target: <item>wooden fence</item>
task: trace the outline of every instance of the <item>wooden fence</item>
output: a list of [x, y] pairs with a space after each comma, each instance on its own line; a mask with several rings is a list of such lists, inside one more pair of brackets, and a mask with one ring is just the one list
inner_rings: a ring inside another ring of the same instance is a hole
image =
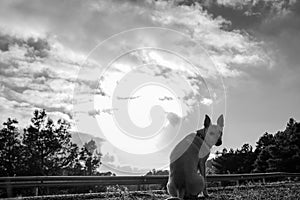
[[[50, 187], [73, 186], [102, 185], [138, 185], [159, 184], [163, 185], [167, 183], [168, 176], [164, 175], [161, 176], [157, 175], [152, 176], [30, 176], [8, 177], [0, 177], [0, 188], [6, 188], [8, 196], [12, 196], [12, 188], [23, 188], [30, 187], [35, 188], [36, 194], [38, 196], [38, 187]], [[300, 177], [300, 173], [292, 173], [276, 172], [274, 173], [262, 173], [240, 174], [233, 174], [207, 175], [207, 182], [233, 181], [237, 181], [237, 185], [241, 180], [254, 180], [261, 179], [264, 183], [266, 178], [279, 178], [296, 177]]]

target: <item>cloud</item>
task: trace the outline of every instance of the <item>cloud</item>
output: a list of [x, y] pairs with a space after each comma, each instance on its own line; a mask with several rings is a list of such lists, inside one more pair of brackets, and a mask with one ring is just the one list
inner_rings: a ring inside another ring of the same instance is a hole
[[88, 115], [95, 117], [96, 115], [100, 115], [100, 110], [90, 110], [89, 112], [88, 110]]
[[[26, 104], [26, 108], [19, 108], [25, 111], [35, 108], [46, 108], [49, 112], [60, 113], [75, 123], [74, 112], [91, 118], [101, 113], [112, 114], [111, 105], [103, 106], [99, 109], [94, 108], [94, 96], [99, 96], [108, 99], [113, 96], [113, 91], [116, 80], [129, 70], [133, 60], [138, 60], [139, 64], [150, 62], [156, 64], [154, 68], [143, 69], [143, 71], [167, 84], [176, 91], [176, 95], [183, 103], [183, 115], [187, 115], [202, 98], [210, 98], [206, 91], [205, 84], [202, 78], [207, 78], [206, 83], [221, 91], [222, 85], [213, 78], [220, 73], [224, 76], [231, 78], [240, 76], [245, 72], [243, 68], [268, 65], [268, 58], [265, 54], [264, 43], [256, 40], [243, 31], [226, 29], [232, 22], [222, 17], [214, 17], [203, 9], [203, 5], [185, 6], [180, 6], [168, 1], [117, 1], [101, 2], [103, 1], [65, 2], [54, 1], [48, 2], [34, 1], [27, 3], [20, 1], [8, 2], [1, 2], [0, 15], [0, 25], [1, 29], [0, 40], [0, 72], [1, 96], [7, 100]], [[103, 77], [99, 77], [104, 67], [97, 56], [102, 54], [104, 59], [108, 59], [111, 52], [125, 52], [139, 46], [158, 46], [158, 44], [167, 49], [178, 49], [186, 59], [196, 64], [197, 73], [191, 69], [186, 61], [174, 54], [167, 51], [159, 51], [154, 49], [147, 51], [136, 51], [130, 55], [126, 66], [122, 63]], [[178, 37], [171, 34], [167, 35], [158, 35], [152, 32], [136, 32], [132, 43], [130, 34], [121, 40], [104, 47], [86, 60], [88, 53], [98, 44], [114, 34], [133, 28], [154, 26], [172, 29], [186, 34], [187, 39], [178, 41]], [[209, 65], [207, 60], [201, 59], [209, 54], [216, 66]], [[135, 97], [119, 96], [119, 98], [133, 98]], [[6, 108], [6, 112], [14, 113], [15, 112]], [[107, 84], [99, 84], [99, 80], [104, 82]], [[222, 93], [218, 93], [217, 97], [222, 97]], [[104, 49], [109, 52], [100, 51]]]
[[[171, 2], [163, 1], [142, 1], [138, 2], [130, 1], [120, 1], [100, 2], [96, 1], [78, 2], [73, 2], [71, 8], [69, 3], [61, 3], [57, 8], [57, 2], [45, 2], [35, 1], [31, 4], [25, 4], [21, 2], [9, 3], [4, 3], [2, 15], [6, 18], [12, 14], [16, 15], [10, 18], [7, 22], [1, 22], [8, 27], [15, 30], [15, 26], [10, 26], [7, 24], [20, 24], [19, 18], [27, 13], [27, 23], [21, 26], [38, 29], [30, 32], [41, 32], [45, 35], [49, 32], [57, 35], [63, 45], [69, 46], [70, 48], [87, 52], [95, 46], [100, 41], [120, 31], [136, 27], [155, 26], [159, 26], [171, 28], [189, 34], [202, 44], [210, 53], [222, 55], [226, 52], [233, 52], [233, 54], [241, 54], [246, 57], [257, 54], [257, 57], [262, 57], [263, 52], [259, 50], [259, 45], [248, 36], [239, 31], [227, 31], [223, 29], [231, 22], [221, 17], [213, 18], [201, 8], [205, 5], [185, 6], [177, 6]], [[230, 63], [226, 62], [217, 65], [224, 71], [226, 76], [238, 76], [237, 69], [231, 69]], [[233, 1], [227, 1], [226, 5], [231, 5]], [[41, 8], [44, 12], [38, 12]], [[68, 9], [68, 15], [64, 14]], [[6, 10], [11, 10], [8, 14]], [[83, 10], [87, 11], [83, 14]], [[229, 71], [233, 71], [232, 75]], [[33, 25], [29, 26], [30, 22]], [[232, 57], [232, 55], [227, 56]]]
[[115, 111], [119, 110], [115, 108], [111, 108], [109, 109], [103, 109], [102, 112], [105, 113], [112, 115], [114, 111]]
[[177, 114], [171, 112], [167, 114], [167, 118], [172, 126], [175, 126], [179, 124], [177, 123], [179, 123], [181, 119]]
[[1, 122], [3, 122], [7, 120], [7, 118], [17, 118], [18, 122], [19, 120], [20, 127], [25, 124], [27, 125], [30, 121], [29, 120], [34, 110], [30, 104], [22, 102], [18, 102], [13, 100], [9, 100], [5, 98], [0, 96], [0, 107], [1, 113], [0, 118]]
[[105, 113], [111, 115], [114, 113], [112, 112], [119, 110], [116, 108], [105, 108], [107, 109], [98, 110], [96, 109], [88, 111], [88, 115], [94, 117], [101, 114], [101, 113]]
[[113, 155], [111, 155], [107, 152], [102, 158], [102, 162], [111, 163], [115, 162], [113, 161], [115, 160]]
[[[62, 54], [59, 42], [48, 38], [18, 37], [14, 35], [9, 35], [1, 30], [0, 35], [0, 45], [1, 49], [0, 54], [0, 84], [1, 96], [7, 100], [25, 104], [30, 110], [43, 108], [49, 112], [58, 113], [60, 112], [62, 116], [69, 120], [72, 120], [72, 107], [73, 101], [72, 97], [74, 86], [76, 82], [76, 74], [79, 68], [78, 64], [79, 60], [77, 59], [73, 59], [72, 52], [68, 53], [65, 48]], [[93, 90], [95, 86], [92, 81], [84, 80], [77, 80], [88, 90]], [[23, 109], [21, 106], [19, 109]]]
[[[273, 76], [281, 80], [279, 83], [289, 82], [297, 85], [297, 81], [295, 70], [298, 71], [298, 63], [300, 62], [298, 54], [300, 46], [298, 36], [300, 33], [299, 21], [300, 17], [300, 2], [292, 0], [290, 1], [273, 1], [269, 0], [247, 1], [212, 1], [202, 0], [198, 1], [204, 12], [207, 12], [214, 20], [219, 19], [224, 19], [229, 22], [221, 28], [228, 33], [237, 33], [233, 35], [240, 36], [241, 40], [236, 43], [246, 47], [244, 44], [249, 44], [247, 48], [238, 48], [228, 49], [224, 51], [221, 49], [217, 54], [215, 50], [209, 55], [211, 55], [219, 71], [226, 77], [236, 77], [236, 80], [232, 79], [226, 83], [236, 88], [232, 83], [243, 78], [248, 77], [250, 81], [254, 79], [265, 83], [266, 84], [271, 83], [268, 74], [272, 70]], [[195, 1], [179, 1], [181, 5], [190, 5], [195, 4]], [[228, 41], [226, 38], [224, 41]]]
[[[290, 73], [289, 76], [293, 76], [293, 70], [297, 70], [299, 61], [300, 62], [298, 54], [300, 45], [297, 35], [300, 34], [300, 1], [279, 1], [261, 0], [259, 1], [226, 1], [217, 3], [213, 3], [208, 6], [204, 6], [206, 10], [216, 16], [221, 16], [231, 21], [231, 29], [235, 29], [246, 30], [250, 35], [258, 40], [262, 40], [265, 44], [264, 47], [268, 52], [265, 57], [270, 59], [270, 65], [276, 68], [277, 72], [272, 73]], [[257, 62], [254, 61], [258, 59], [250, 59], [245, 63], [254, 63], [259, 66], [263, 65], [261, 61]], [[235, 61], [240, 61], [239, 55], [235, 55]], [[237, 6], [238, 2], [242, 2], [242, 6]], [[245, 72], [251, 73], [250, 70], [242, 70]], [[225, 9], [221, 9], [223, 5]], [[255, 12], [255, 16], [251, 15]]]
[[143, 168], [137, 167], [130, 165], [120, 163], [119, 159], [117, 154], [112, 154], [108, 152], [104, 154], [104, 155], [102, 158], [102, 165], [100, 166], [100, 170], [103, 171], [111, 171], [117, 174], [118, 175], [127, 175], [131, 174], [136, 175], [143, 175], [147, 173], [150, 169], [151, 168]]
[[[106, 88], [99, 84], [99, 76], [102, 65], [95, 63], [85, 65], [86, 69], [81, 69], [79, 81], [76, 76], [87, 52], [97, 44], [113, 34], [131, 28], [145, 26], [159, 26], [171, 28], [187, 34], [206, 49], [216, 64], [216, 68], [200, 63], [198, 53], [194, 44], [178, 41], [178, 47], [189, 49], [190, 53], [188, 58], [198, 64], [199, 70], [203, 71], [203, 75], [212, 75], [219, 71], [223, 76], [234, 77], [243, 74], [240, 67], [246, 65], [268, 65], [268, 60], [261, 43], [254, 40], [248, 35], [238, 30], [230, 31], [225, 29], [231, 22], [221, 17], [214, 18], [198, 4], [191, 6], [178, 6], [170, 2], [159, 1], [123, 2], [119, 1], [101, 2], [92, 1], [84, 2], [73, 2], [71, 7], [69, 2], [46, 2], [34, 1], [30, 4], [16, 1], [17, 2], [2, 2], [1, 17], [0, 26], [3, 27], [0, 40], [1, 56], [1, 65], [7, 66], [0, 72], [4, 75], [11, 74], [16, 80], [16, 74], [23, 75], [18, 81], [6, 79], [5, 87], [10, 87], [11, 93], [15, 94], [13, 98], [26, 94], [30, 97], [21, 99], [33, 104], [38, 96], [50, 99], [55, 96], [53, 103], [40, 101], [39, 106], [46, 104], [58, 109], [65, 107], [64, 112], [70, 112], [72, 108], [70, 103], [73, 94], [74, 84], [76, 84], [76, 93], [87, 94], [89, 100], [92, 94], [107, 96]], [[170, 67], [178, 66], [177, 71], [191, 75], [190, 72], [182, 72], [187, 68], [166, 53], [152, 51], [147, 55], [141, 51], [139, 57], [163, 66], [157, 67], [154, 75], [168, 79], [172, 75], [177, 74], [172, 72]], [[163, 42], [157, 37], [153, 36], [149, 33], [144, 35], [145, 43], [153, 44]], [[133, 45], [127, 44], [123, 48], [129, 48]], [[113, 43], [109, 48], [116, 49]], [[65, 10], [69, 10], [67, 16]], [[23, 27], [22, 31], [17, 27]]]
[[[225, 29], [231, 22], [221, 17], [221, 16], [214, 18], [209, 14], [203, 10], [199, 3], [192, 6], [184, 6], [176, 7], [168, 6], [165, 12], [155, 12], [153, 19], [154, 20], [165, 25], [180, 29], [189, 34], [204, 47], [213, 60], [217, 68], [223, 76], [230, 77], [238, 76], [240, 73], [240, 65], [256, 66], [257, 61], [263, 65], [268, 66], [270, 62], [263, 47], [264, 46], [263, 42], [255, 41], [251, 36], [244, 32], [237, 30], [230, 31]], [[191, 57], [192, 60], [197, 60], [197, 53], [194, 53]], [[209, 71], [213, 72], [214, 68], [208, 68]]]
[[212, 104], [214, 102], [212, 100], [207, 98], [203, 98], [201, 101], [202, 104], [207, 105], [208, 105], [208, 106]]
[[139, 98], [140, 96], [124, 97], [121, 97], [117, 96], [117, 99], [120, 100], [131, 100]]
[[[200, 127], [195, 120], [204, 113], [210, 113], [209, 109], [205, 110], [207, 106], [198, 113], [195, 107], [199, 102], [208, 105], [215, 104], [224, 97], [222, 83], [215, 78], [221, 75], [229, 80], [244, 76], [258, 69], [268, 69], [272, 64], [269, 54], [270, 50], [268, 43], [248, 30], [258, 28], [258, 33], [264, 33], [281, 38], [278, 46], [285, 47], [280, 50], [290, 55], [288, 45], [295, 45], [294, 52], [299, 52], [296, 41], [298, 21], [294, 19], [293, 27], [286, 25], [287, 30], [293, 29], [292, 33], [279, 28], [288, 21], [282, 20], [277, 26], [271, 10], [264, 16], [265, 7], [256, 5], [249, 9], [249, 4], [244, 1], [238, 4], [233, 1], [201, 1], [193, 5], [176, 4], [171, 1], [121, 1], [117, 0], [107, 1], [40, 1], [32, 0], [28, 2], [18, 1], [1, 1], [0, 14], [0, 106], [1, 116], [14, 116], [22, 120], [28, 119], [34, 108], [45, 108], [52, 114], [58, 117], [62, 117], [83, 125], [80, 130], [85, 131], [95, 126], [93, 134], [99, 134], [97, 121], [93, 117], [101, 113], [112, 114], [114, 110], [107, 100], [112, 97], [117, 80], [129, 71], [133, 70], [132, 64], [137, 63], [141, 65], [147, 63], [156, 64], [154, 68], [143, 68], [144, 73], [170, 86], [177, 93], [173, 101], [160, 101], [169, 104], [174, 103], [178, 99], [183, 101], [183, 118], [175, 113], [169, 112], [167, 116], [170, 123], [170, 130], [161, 144], [169, 141], [178, 122], [183, 119], [184, 124], [179, 136]], [[115, 62], [120, 64], [106, 74], [101, 74], [106, 60], [110, 61], [120, 54], [139, 47], [159, 47], [173, 51], [160, 51], [153, 49], [146, 51], [137, 50], [129, 55], [127, 60], [121, 58]], [[124, 35], [108, 44], [104, 44], [94, 52], [90, 52], [96, 45], [104, 41], [113, 35], [129, 29], [154, 26], [162, 28], [167, 34], [156, 34], [160, 32], [139, 29]], [[282, 18], [292, 20], [295, 12], [292, 8], [280, 10], [277, 3], [278, 12]], [[134, 169], [126, 164], [130, 161], [125, 164], [115, 163], [110, 167], [129, 171]], [[169, 28], [185, 35], [186, 39], [178, 40], [180, 34], [172, 34], [163, 28]], [[189, 65], [176, 52], [195, 65], [194, 72]], [[99, 109], [94, 108], [95, 101], [102, 105]], [[287, 57], [297, 63], [297, 56]], [[79, 118], [74, 117], [74, 113], [85, 117]], [[207, 91], [207, 87], [215, 89], [213, 91]], [[274, 27], [275, 34], [269, 34]], [[120, 95], [120, 98], [134, 98]], [[106, 84], [99, 84], [102, 80]], [[141, 97], [134, 101], [141, 101]], [[151, 165], [151, 159], [147, 164]], [[287, 39], [292, 37], [293, 41]], [[86, 60], [87, 55], [91, 56]], [[114, 162], [119, 158], [115, 157]]]
[[272, 0], [259, 0], [255, 1], [249, 0], [242, 0], [238, 1], [232, 0], [218, 0], [216, 1], [209, 1], [201, 2], [204, 7], [209, 8], [216, 6], [222, 7], [231, 8], [235, 10], [240, 11], [245, 15], [248, 16], [257, 15], [261, 15], [261, 17], [272, 15], [281, 14], [286, 12], [297, 3], [296, 2], [295, 0], [288, 1]]
[[300, 2], [298, 0], [292, 7], [288, 7], [286, 13], [279, 15], [270, 16], [263, 21], [258, 27], [255, 33], [268, 42], [273, 49], [272, 51], [274, 59], [278, 66], [281, 66], [281, 68], [288, 68], [293, 70], [298, 68], [300, 59], [299, 58], [298, 53], [300, 50], [300, 42], [297, 36], [300, 34]]
[[108, 163], [102, 163], [101, 167], [100, 165], [100, 170], [103, 171], [112, 171], [112, 172], [117, 174], [118, 175], [144, 175], [151, 169], [149, 168], [143, 168], [133, 167], [129, 165], [116, 165]]
[[47, 53], [50, 49], [50, 47], [47, 41], [40, 38], [37, 39], [32, 37], [25, 39], [21, 38], [17, 38], [17, 37], [5, 34], [1, 34], [0, 32], [0, 49], [3, 53], [4, 52], [11, 50], [9, 49], [16, 45], [21, 47], [22, 46], [27, 47], [26, 49], [27, 51], [25, 55], [25, 56], [33, 58], [39, 57], [40, 58], [46, 57], [47, 55]]
[[98, 152], [102, 153], [102, 148], [103, 144], [107, 141], [105, 139], [98, 137], [96, 137], [90, 134], [77, 131], [71, 131], [72, 138], [72, 142], [76, 143], [79, 147], [83, 147], [84, 144], [90, 142], [88, 141], [94, 140], [96, 143], [97, 148]]
[[160, 101], [170, 101], [174, 99], [172, 97], [164, 96], [163, 98], [159, 98]]

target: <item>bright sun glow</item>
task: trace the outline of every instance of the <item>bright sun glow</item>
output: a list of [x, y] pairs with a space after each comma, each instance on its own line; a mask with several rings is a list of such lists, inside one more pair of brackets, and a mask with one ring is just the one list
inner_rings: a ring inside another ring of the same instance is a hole
[[132, 99], [129, 101], [129, 105], [128, 109], [129, 115], [133, 123], [140, 127], [145, 127], [151, 124], [150, 110], [153, 106], [158, 105], [162, 107], [166, 113], [172, 112], [176, 114], [180, 117], [182, 117], [182, 111], [179, 104], [176, 96], [165, 87], [158, 85], [152, 85], [152, 84], [137, 88], [137, 90], [133, 92], [132, 97], [137, 97], [136, 99]]

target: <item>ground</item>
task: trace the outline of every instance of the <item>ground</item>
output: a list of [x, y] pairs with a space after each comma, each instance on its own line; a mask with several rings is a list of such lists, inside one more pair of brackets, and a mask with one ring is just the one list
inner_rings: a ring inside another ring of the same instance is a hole
[[[282, 184], [260, 185], [251, 185], [235, 187], [213, 188], [209, 189], [210, 197], [206, 199], [215, 200], [219, 199], [224, 200], [243, 200], [241, 199], [250, 200], [265, 199], [267, 200], [272, 199], [285, 200], [289, 199], [290, 200], [298, 200], [300, 197], [300, 183], [280, 183]], [[112, 198], [107, 198], [110, 200], [121, 200], [125, 199], [132, 200], [164, 200], [170, 196], [165, 194], [147, 193], [142, 193], [134, 192], [136, 193], [131, 193], [124, 195], [120, 197]], [[204, 198], [200, 196], [199, 200]], [[99, 198], [95, 198], [97, 199], [92, 200], [99, 200]]]
[[[298, 200], [300, 196], [300, 181], [295, 183], [276, 183], [264, 185], [252, 185], [232, 186], [213, 188], [209, 188], [208, 191], [210, 193], [210, 197], [205, 199], [211, 200], [267, 200], [271, 199], [282, 200]], [[169, 197], [165, 191], [131, 191], [117, 190], [113, 192], [96, 193], [86, 194], [53, 195], [33, 197], [10, 198], [14, 200], [20, 199], [27, 200], [105, 200], [164, 200]], [[201, 200], [205, 198], [202, 197], [197, 198]]]

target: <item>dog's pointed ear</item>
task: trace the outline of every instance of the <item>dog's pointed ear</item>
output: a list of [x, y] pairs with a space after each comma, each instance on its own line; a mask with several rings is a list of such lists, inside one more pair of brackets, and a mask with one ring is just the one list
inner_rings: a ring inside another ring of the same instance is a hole
[[223, 115], [224, 114], [220, 115], [217, 121], [217, 123], [220, 127], [224, 127], [224, 119]]
[[204, 126], [206, 128], [208, 128], [211, 124], [211, 120], [209, 116], [207, 115], [205, 115]]

